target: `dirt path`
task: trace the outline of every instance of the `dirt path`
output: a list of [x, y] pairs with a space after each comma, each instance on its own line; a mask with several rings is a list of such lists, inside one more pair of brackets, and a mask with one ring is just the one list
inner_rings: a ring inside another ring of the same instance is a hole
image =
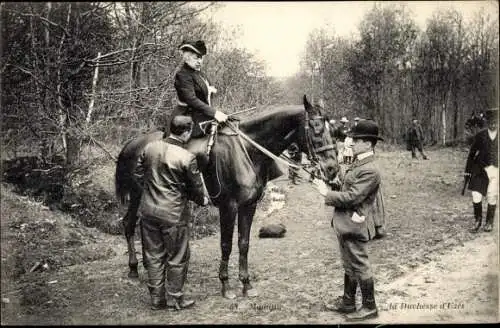
[[[220, 255], [218, 235], [191, 242], [192, 256], [185, 292], [198, 302], [195, 308], [177, 313], [165, 311], [152, 312], [149, 308], [149, 300], [142, 265], [139, 282], [127, 279], [126, 249], [123, 237], [108, 236], [105, 241], [118, 254], [112, 259], [67, 267], [48, 276], [47, 281], [53, 281], [51, 299], [46, 306], [21, 313], [15, 310], [15, 300], [6, 306], [12, 307], [8, 321], [4, 318], [2, 323], [31, 324], [226, 324], [247, 323], [253, 324], [344, 323], [344, 316], [324, 310], [323, 303], [342, 293], [343, 273], [337, 243], [329, 222], [331, 209], [322, 204], [320, 197], [308, 182], [291, 187], [286, 180], [280, 179], [275, 183], [286, 191], [286, 205], [272, 212], [258, 211], [255, 217], [250, 244], [249, 261], [251, 278], [259, 292], [258, 298], [248, 299], [238, 296], [236, 300], [225, 300], [220, 295], [220, 286], [217, 273]], [[381, 316], [375, 322], [381, 323], [424, 322], [498, 322], [498, 239], [498, 223], [494, 234], [482, 233], [463, 243], [439, 249], [428, 263], [409, 263], [394, 264], [386, 253], [376, 253], [373, 258], [376, 281], [376, 294]], [[283, 223], [288, 230], [284, 239], [258, 239], [258, 229], [266, 223]], [[239, 295], [237, 233], [235, 230], [230, 267], [230, 280]], [[388, 238], [373, 243], [373, 248], [397, 252], [392, 243], [400, 228], [391, 231]], [[437, 309], [415, 309], [435, 306]], [[444, 303], [445, 309], [438, 309]]]

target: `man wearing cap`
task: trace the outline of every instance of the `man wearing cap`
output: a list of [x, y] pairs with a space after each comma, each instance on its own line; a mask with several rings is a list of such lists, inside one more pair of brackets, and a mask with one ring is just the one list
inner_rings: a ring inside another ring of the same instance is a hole
[[[353, 139], [353, 151], [355, 159], [352, 165], [348, 167], [342, 180], [342, 186], [340, 191], [330, 190], [324, 182], [320, 180], [314, 181], [320, 194], [324, 196], [325, 205], [334, 206], [332, 224], [336, 233], [344, 269], [344, 294], [332, 304], [327, 304], [326, 309], [347, 314], [347, 321], [358, 321], [377, 317], [378, 313], [374, 293], [374, 281], [367, 250], [368, 242], [376, 237], [376, 222], [385, 222], [385, 211], [381, 188], [381, 177], [378, 169], [374, 163], [374, 148], [378, 140], [384, 140], [378, 136], [378, 125], [372, 120], [363, 120], [356, 125], [349, 134]], [[356, 309], [355, 298], [358, 283], [361, 289], [362, 301], [362, 307], [358, 310]]]
[[418, 120], [413, 118], [412, 123], [412, 124], [408, 131], [408, 139], [409, 147], [411, 150], [412, 154], [412, 158], [417, 158], [416, 153], [416, 148], [420, 152], [424, 160], [427, 160], [428, 158], [425, 154], [423, 150], [423, 145], [424, 137], [423, 130]]
[[488, 110], [485, 114], [487, 124], [487, 129], [481, 131], [476, 134], [474, 138], [471, 146], [466, 164], [465, 175], [470, 177], [469, 188], [472, 192], [472, 199], [475, 221], [471, 232], [478, 232], [482, 223], [482, 199], [486, 196], [487, 204], [486, 222], [484, 227], [484, 231], [488, 232], [492, 231], [498, 193], [498, 131], [497, 127], [498, 115], [498, 108]]
[[[208, 205], [209, 199], [194, 155], [186, 150], [184, 146], [191, 136], [193, 123], [189, 116], [176, 116], [171, 120], [170, 135], [162, 140], [154, 141], [147, 145], [139, 158], [135, 176], [143, 187], [143, 191], [137, 215], [141, 218], [141, 228], [143, 257], [148, 277], [147, 283], [151, 298], [151, 309], [156, 310], [163, 309], [167, 307], [178, 310], [193, 306], [195, 301], [184, 299], [183, 294], [183, 288], [187, 273], [190, 255], [189, 242], [190, 235], [188, 199], [202, 206]], [[168, 279], [166, 287], [164, 281]]]
[[200, 128], [199, 123], [213, 119], [220, 123], [226, 121], [228, 117], [225, 113], [214, 109], [211, 105], [211, 94], [217, 92], [217, 89], [211, 85], [206, 77], [201, 71], [203, 61], [203, 57], [208, 52], [204, 41], [199, 40], [195, 42], [183, 42], [179, 48], [182, 52], [183, 64], [181, 68], [176, 72], [174, 85], [177, 93], [177, 105], [172, 114], [172, 118], [178, 115], [187, 115], [192, 117], [194, 124], [192, 138], [197, 138], [205, 135], [205, 131]]

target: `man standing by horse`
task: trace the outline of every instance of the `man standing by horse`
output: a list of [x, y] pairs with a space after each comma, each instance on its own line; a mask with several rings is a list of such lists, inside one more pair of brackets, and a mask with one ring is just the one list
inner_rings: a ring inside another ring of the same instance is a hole
[[[172, 119], [170, 130], [170, 135], [165, 139], [153, 141], [148, 144], [140, 156], [135, 174], [139, 181], [142, 182], [143, 190], [137, 215], [141, 218], [141, 228], [144, 265], [147, 269], [148, 279], [148, 287], [151, 298], [151, 307], [154, 311], [168, 307], [178, 310], [190, 307], [195, 304], [193, 300], [188, 300], [183, 297], [183, 288], [187, 273], [190, 254], [189, 242], [190, 234], [189, 222], [190, 216], [187, 201], [191, 200], [200, 205], [207, 205], [209, 201], [195, 156], [183, 148], [185, 144], [190, 138], [193, 127], [192, 119], [187, 116], [177, 116]], [[168, 277], [167, 289], [165, 292], [165, 285], [166, 277]]]
[[489, 232], [492, 230], [498, 195], [498, 108], [488, 110], [485, 114], [488, 128], [477, 133], [474, 138], [471, 146], [466, 164], [465, 173], [466, 177], [470, 179], [469, 184], [469, 188], [472, 192], [472, 199], [475, 221], [474, 225], [470, 232], [478, 232], [482, 223], [482, 200], [485, 196], [488, 202], [484, 231]]
[[[326, 304], [327, 309], [347, 314], [347, 321], [360, 321], [378, 316], [374, 293], [374, 281], [367, 250], [368, 242], [376, 237], [376, 222], [385, 222], [385, 215], [381, 187], [381, 178], [379, 170], [374, 164], [374, 148], [378, 140], [384, 140], [378, 136], [378, 127], [376, 123], [370, 120], [362, 120], [354, 127], [349, 134], [353, 139], [353, 151], [355, 160], [345, 173], [340, 191], [331, 191], [322, 180], [315, 180], [318, 190], [324, 197], [326, 205], [335, 206], [332, 225], [335, 228], [344, 269], [344, 294], [333, 304]], [[361, 290], [362, 300], [362, 307], [358, 310], [356, 309], [355, 298], [358, 282]]]

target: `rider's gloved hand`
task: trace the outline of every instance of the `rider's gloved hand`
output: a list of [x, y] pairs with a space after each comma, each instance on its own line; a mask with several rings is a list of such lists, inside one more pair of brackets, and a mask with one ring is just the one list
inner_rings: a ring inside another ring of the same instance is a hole
[[226, 114], [220, 111], [216, 111], [214, 117], [219, 123], [227, 121], [228, 117]]

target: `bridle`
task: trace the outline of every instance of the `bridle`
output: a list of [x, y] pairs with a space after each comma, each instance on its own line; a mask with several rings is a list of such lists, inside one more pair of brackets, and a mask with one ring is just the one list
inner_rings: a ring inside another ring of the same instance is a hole
[[[328, 125], [322, 115], [316, 115], [311, 118], [310, 119], [309, 114], [306, 110], [305, 117], [305, 122], [304, 126], [305, 132], [305, 141], [307, 153], [306, 154], [308, 158], [315, 167], [319, 167], [323, 179], [327, 178], [326, 172], [324, 172], [324, 168], [319, 164], [320, 162], [319, 155], [327, 151], [337, 149], [333, 141], [325, 144], [325, 140], [329, 140], [330, 133]], [[323, 125], [320, 131], [318, 131], [311, 129], [310, 124], [311, 121], [320, 121]], [[318, 141], [320, 137], [322, 145], [318, 147], [316, 147], [317, 142], [313, 141], [315, 136]], [[327, 138], [324, 134], [328, 134]]]

